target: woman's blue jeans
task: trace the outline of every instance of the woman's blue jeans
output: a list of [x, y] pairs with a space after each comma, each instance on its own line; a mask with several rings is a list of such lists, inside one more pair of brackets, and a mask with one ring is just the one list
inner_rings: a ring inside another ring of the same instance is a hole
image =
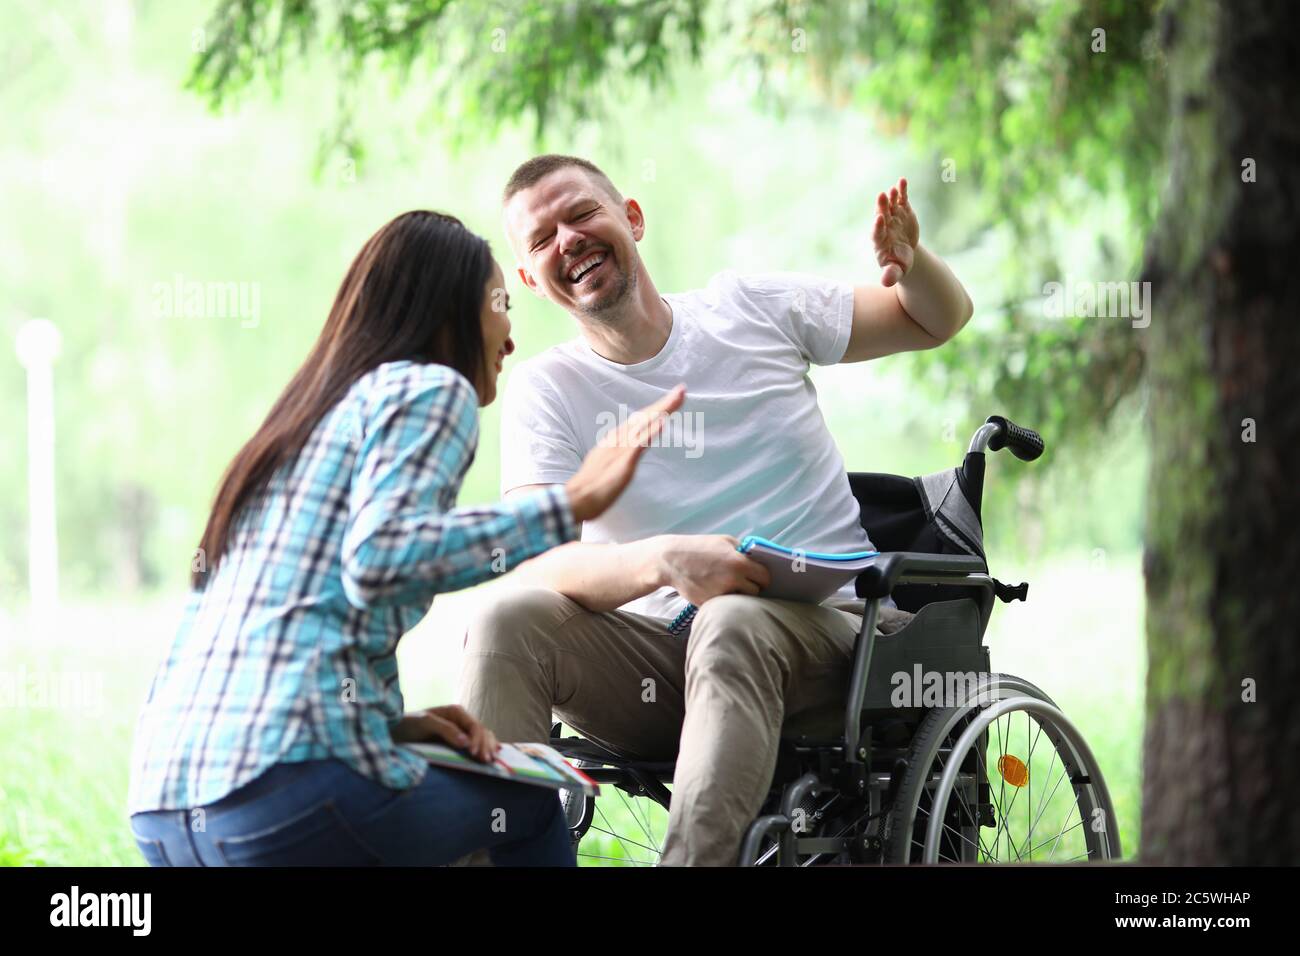
[[477, 850], [487, 849], [495, 865], [574, 866], [576, 860], [558, 796], [555, 790], [431, 767], [420, 784], [407, 790], [393, 790], [367, 778], [336, 759], [275, 765], [250, 783], [211, 805], [188, 810], [160, 810], [131, 815], [132, 832], [145, 859], [152, 866], [285, 866], [446, 865]]

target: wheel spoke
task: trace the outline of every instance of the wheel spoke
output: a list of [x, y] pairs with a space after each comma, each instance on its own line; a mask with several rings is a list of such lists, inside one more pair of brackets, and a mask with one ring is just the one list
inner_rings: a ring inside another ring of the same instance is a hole
[[[1028, 851], [1024, 848], [1033, 846], [1032, 835], [1061, 782], [1069, 774], [1062, 760], [1062, 772], [1056, 779], [1046, 801], [1041, 804], [1036, 816], [1033, 812], [1032, 797], [1028, 799], [1026, 818], [1032, 822], [1019, 847], [1012, 833], [1012, 813], [1021, 788], [1015, 787], [1010, 805], [1005, 805], [1006, 778], [1001, 775], [1001, 760], [999, 760], [1000, 787], [995, 805], [999, 822], [990, 849], [980, 836], [979, 847], [987, 858], [998, 860], [1004, 833], [1007, 845], [1018, 863], [1032, 858], [1032, 852], [1051, 842], [1051, 838]], [[1032, 758], [1044, 728], [1042, 724], [1032, 720], [1026, 711], [1026, 740], [1028, 747], [1026, 766], [1031, 772], [1029, 780], [1032, 787]], [[993, 722], [997, 735], [999, 758], [1005, 758], [1008, 752], [1012, 715], [1008, 712], [1005, 736], [1000, 717]], [[1054, 745], [1048, 767], [1048, 774], [1060, 754]], [[1037, 724], [1037, 730], [1031, 741], [1029, 731], [1031, 724]], [[954, 788], [964, 807], [965, 801], [960, 789]], [[942, 773], [943, 763], [941, 758], [937, 762]], [[952, 827], [945, 823], [944, 828], [949, 831]], [[929, 812], [917, 807], [928, 816]]]
[[[1048, 838], [1034, 848], [1034, 850], [1040, 849], [1052, 840], [1052, 850], [1049, 854], [1048, 860], [1050, 862], [1061, 837], [1072, 830], [1083, 825], [1083, 820], [1081, 819], [1077, 822], [1068, 828], [1064, 827], [1065, 822], [1068, 822], [1068, 817], [1062, 824], [1062, 830], [1059, 831], [1055, 838]], [[1087, 855], [1086, 849], [1084, 854]]]
[[1014, 794], [1010, 805], [1004, 811], [1000, 800], [997, 805], [999, 820], [994, 839], [995, 848], [1005, 828], [1006, 832], [1006, 839], [1018, 861], [1022, 860], [1016, 847], [1009, 828], [1010, 814], [1016, 800], [1016, 794]]
[[652, 844], [656, 847], [656, 852], [662, 852], [662, 839], [656, 835], [656, 829], [651, 820], [651, 815], [653, 808], [659, 806], [648, 798], [642, 805], [641, 812], [647, 828], [650, 832]]
[[757, 866], [764, 863], [779, 851], [779, 843], [774, 841], [768, 849], [760, 853], [756, 859], [754, 865]]
[[[990, 855], [988, 849], [984, 844], [977, 814], [971, 811], [962, 788], [954, 788], [961, 806], [967, 815], [975, 824], [973, 828], [979, 841], [978, 850], [982, 850], [986, 855]], [[977, 769], [974, 777], [978, 789], [978, 781], [982, 779], [980, 767], [984, 766], [984, 761], [978, 757], [978, 747], [977, 750]], [[940, 751], [936, 758], [938, 766], [938, 776], [942, 776], [945, 766], [945, 762]], [[934, 794], [931, 792], [931, 810], [925, 810], [918, 805], [918, 809], [928, 816], [933, 807]], [[963, 838], [974, 847], [975, 843], [968, 838]], [[944, 823], [945, 829], [951, 829], [949, 825]], [[914, 837], [912, 842], [916, 842]]]
[[[1006, 809], [1005, 813], [999, 813], [1001, 818], [995, 838], [1001, 833], [1005, 825], [1007, 840], [1016, 856], [1018, 862], [1023, 862], [1023, 858], [1013, 839], [1010, 826], [1012, 813], [1021, 788], [1016, 786], [1011, 803]], [[1002, 780], [1002, 786], [1001, 795], [1005, 795], [1005, 777], [1002, 777], [1001, 763], [999, 763], [999, 775]], [[1032, 759], [1033, 744], [1030, 751], [1025, 767], [1028, 772], [1032, 770], [1028, 761]], [[1028, 742], [1028, 724], [1031, 716], [1025, 711], [1027, 725], [1026, 732], [1026, 739]], [[1032, 815], [1032, 801], [1031, 799], [1027, 816]], [[1010, 727], [1011, 713], [1008, 713], [1008, 733], [1010, 733]], [[1002, 809], [1000, 796], [998, 807], [1000, 812]], [[1028, 834], [1024, 842], [1028, 843]], [[1030, 834], [1033, 828], [1031, 823]], [[1053, 753], [1057, 751], [1054, 746]], [[1036, 746], [1037, 737], [1034, 742]], [[1005, 753], [1001, 756], [1006, 757]]]
[[[931, 710], [922, 720], [909, 750], [901, 789], [887, 812], [888, 859], [916, 861], [928, 857], [942, 863], [968, 860], [972, 850], [978, 862], [1055, 862], [1058, 850], [1072, 861], [1101, 855], [1085, 826], [1089, 822], [1083, 808], [1092, 800], [1113, 814], [1088, 747], [1075, 726], [1042, 694], [1010, 677], [998, 687], [997, 703]], [[1024, 714], [1023, 740], [1015, 722], [1015, 714]], [[1053, 835], [1049, 811], [1062, 816]], [[1043, 757], [1038, 751], [1045, 735], [1051, 752]], [[985, 821], [995, 832], [987, 842], [982, 833]], [[1095, 786], [1078, 783], [1081, 773], [1094, 781]], [[999, 779], [994, 782], [989, 764], [996, 762]], [[1072, 785], [1058, 798], [1063, 780]], [[942, 819], [936, 818], [942, 800]]]
[[[1057, 778], [1047, 801], [1045, 801], [1031, 824], [1030, 831], [1031, 835], [1036, 828], [1038, 823], [1054, 795], [1061, 781], [1068, 774], [1068, 769], [1065, 764], [1063, 759], [1061, 775]], [[1053, 746], [1053, 756], [1047, 769], [1050, 776], [1050, 771], [1059, 755], [1059, 751]]]
[[612, 830], [592, 825], [588, 831], [602, 833], [612, 837], [625, 845], [629, 844], [648, 852], [655, 852], [653, 847], [645, 845], [630, 838], [623, 836]]
[[[1047, 801], [1045, 801], [1040, 809], [1038, 816], [1034, 820], [1030, 829], [1030, 836], [1033, 833], [1051, 801], [1058, 789], [1060, 784], [1066, 777], [1068, 773], [1068, 769], [1062, 760], [1061, 774], [1057, 777]], [[1054, 754], [1056, 753], [1054, 748]]]
[[[959, 829], [955, 828], [948, 824], [944, 824], [943, 829], [945, 831], [949, 831], [955, 834], [957, 838], [977, 849], [981, 849], [973, 840], [961, 833]], [[955, 860], [952, 862], [960, 862], [959, 860]]]
[[[1061, 838], [1064, 832], [1069, 832], [1064, 829], [1065, 825], [1069, 818], [1068, 814], [1062, 822], [1062, 829], [1058, 831], [1056, 839], [1049, 854], [1049, 861], [1050, 861]], [[1079, 814], [1079, 823], [1069, 828], [1074, 830], [1074, 826], [1079, 826], [1083, 824], [1083, 815], [1081, 811]], [[1078, 799], [1077, 794], [1073, 805], [1075, 810], [1078, 810]]]
[[[1057, 777], [1046, 800], [1040, 806], [1037, 815], [1032, 815], [1032, 799], [1030, 802], [1029, 817], [1031, 817], [1030, 827], [1023, 840], [1022, 847], [1030, 847], [1022, 853], [1016, 852], [1018, 862], [1032, 861], [1034, 853], [1052, 841], [1053, 847], [1049, 855], [1049, 861], [1051, 860], [1057, 844], [1064, 833], [1074, 829], [1074, 826], [1065, 829], [1071, 815], [1067, 813], [1055, 838], [1050, 838], [1034, 846], [1032, 837], [1063, 780], [1068, 776], [1069, 770], [1062, 758], [1061, 772]], [[1015, 797], [1013, 796], [1012, 804], [1003, 815], [1003, 823], [1007, 828], [1007, 839], [1015, 850], [1015, 843], [1011, 836], [1011, 810], [1015, 802]], [[1029, 751], [1030, 760], [1044, 726], [1040, 724]], [[1048, 767], [1048, 774], [1060, 754], [1054, 743], [1052, 750], [1052, 757]], [[1077, 796], [1073, 807], [1077, 810]], [[1026, 713], [1027, 724], [1030, 718]], [[1029, 739], [1027, 726], [1026, 739]]]
[[[1000, 764], [1001, 758], [1005, 758], [1005, 750], [1003, 746], [1001, 727], [1001, 719], [1000, 717], [995, 720], [995, 724], [998, 734]], [[1001, 811], [1005, 795], [1005, 779], [1003, 778], [1000, 783], [1000, 790], [997, 805], [999, 812], [999, 820], [1002, 819]], [[1002, 829], [1000, 825], [995, 832], [994, 841], [995, 852], [998, 847]]]
[[648, 861], [642, 861], [634, 859], [619, 857], [615, 857], [592, 853], [585, 853], [579, 852], [578, 856], [585, 859], [604, 860], [623, 864], [630, 863], [637, 866], [648, 866], [653, 864]]
[[[978, 849], [984, 849], [987, 853], [987, 848], [983, 846], [982, 836], [979, 832], [978, 819], [976, 814], [970, 808], [965, 795], [965, 787], [954, 787], [953, 793], [957, 796], [959, 804], [958, 810], [959, 822], [971, 821], [974, 825], [974, 829], [980, 840]], [[944, 821], [943, 827], [948, 830], [953, 829], [951, 825]], [[962, 838], [975, 847], [975, 842], [967, 838]], [[976, 780], [980, 779], [977, 772]], [[933, 796], [931, 805], [933, 810]]]
[[[991, 855], [987, 847], [983, 842], [982, 837], [979, 833], [979, 826], [974, 828], [979, 840], [978, 846], [974, 840], [961, 834], [959, 830], [955, 830], [951, 825], [944, 823], [942, 828], [946, 831], [952, 831], [957, 833], [958, 837], [973, 847], [978, 851], [983, 851], [987, 857]], [[924, 814], [927, 819], [930, 815], [933, 808], [933, 804], [929, 809], [918, 807], [919, 811]], [[914, 835], [912, 843], [916, 845], [920, 845], [924, 852], [924, 842], [918, 839]]]
[[[662, 853], [661, 840], [656, 834], [649, 807], [638, 808], [637, 798], [615, 787], [622, 809], [616, 812], [612, 806], [603, 806], [608, 800], [596, 800], [593, 805], [594, 816], [599, 822], [599, 826], [594, 819], [587, 831], [599, 833], [616, 841], [624, 857], [611, 856], [606, 853], [585, 852], [580, 849], [578, 855], [587, 859], [629, 863], [636, 865], [655, 865]], [[639, 836], [631, 836], [632, 824], [641, 831]], [[615, 825], [612, 819], [619, 819], [619, 825]]]
[[[619, 790], [617, 792], [621, 801], [642, 831], [649, 843], [656, 844], [656, 842], [648, 827], [635, 807], [635, 798], [630, 799], [625, 795], [623, 791]], [[655, 844], [653, 847], [647, 848], [656, 853], [660, 852]]]
[[614, 831], [613, 827], [597, 801], [594, 806], [595, 813], [599, 815], [607, 830], [592, 826], [591, 829], [595, 829], [599, 832], [603, 832], [617, 840], [630, 860], [635, 860], [635, 856], [628, 848], [628, 842], [631, 842], [643, 849], [649, 850], [649, 848], [628, 839]]
[[[1028, 775], [1027, 782], [1028, 791], [1027, 796], [1028, 802], [1027, 819], [1031, 819], [1033, 815], [1033, 794], [1032, 785], [1035, 774], [1033, 768], [1032, 759], [1035, 748], [1042, 731], [1042, 725], [1038, 724], [1038, 731], [1030, 745], [1028, 755], [1026, 759], [1026, 767]], [[1024, 845], [1032, 845], [1033, 826], [1032, 821], [1024, 841]], [[1027, 723], [1026, 730], [1027, 741], [1029, 734], [1029, 715], [1026, 714]]]

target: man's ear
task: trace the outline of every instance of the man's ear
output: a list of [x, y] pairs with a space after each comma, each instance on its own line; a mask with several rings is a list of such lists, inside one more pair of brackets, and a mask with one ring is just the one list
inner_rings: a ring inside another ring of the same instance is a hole
[[625, 204], [625, 213], [629, 222], [634, 240], [640, 242], [645, 232], [645, 219], [639, 204], [633, 199], [626, 199]]
[[520, 279], [526, 287], [539, 297], [545, 298], [545, 294], [538, 286], [532, 274], [521, 266], [517, 267], [517, 273]]

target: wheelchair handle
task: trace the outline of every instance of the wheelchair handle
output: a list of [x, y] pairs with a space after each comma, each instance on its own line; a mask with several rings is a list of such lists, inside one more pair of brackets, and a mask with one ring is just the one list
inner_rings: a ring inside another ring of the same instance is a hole
[[1006, 447], [1020, 460], [1033, 461], [1040, 457], [1045, 449], [1045, 444], [1041, 436], [1033, 430], [1019, 426], [1002, 416], [990, 416], [975, 434], [968, 449], [968, 453], [982, 453], [986, 449], [996, 452]]

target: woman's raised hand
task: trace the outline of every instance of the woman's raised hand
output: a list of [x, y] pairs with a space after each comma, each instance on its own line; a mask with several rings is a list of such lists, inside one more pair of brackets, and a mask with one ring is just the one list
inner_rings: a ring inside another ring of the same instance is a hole
[[651, 441], [662, 429], [665, 417], [680, 407], [685, 397], [685, 385], [678, 385], [661, 399], [630, 415], [623, 425], [607, 433], [587, 455], [578, 471], [565, 485], [575, 520], [580, 522], [593, 519], [601, 514], [618, 498], [632, 478], [640, 456]]

